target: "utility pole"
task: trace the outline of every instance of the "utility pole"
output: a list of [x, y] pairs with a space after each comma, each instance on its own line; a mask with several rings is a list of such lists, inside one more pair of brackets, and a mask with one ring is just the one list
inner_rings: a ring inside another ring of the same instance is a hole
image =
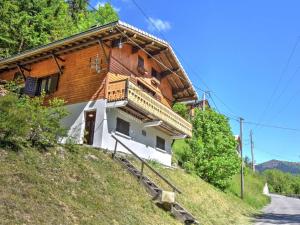
[[250, 132], [250, 141], [251, 149], [252, 163], [252, 169], [254, 173], [255, 171], [255, 167], [254, 152], [254, 148], [253, 137], [253, 133], [251, 129]]
[[244, 197], [244, 168], [243, 151], [243, 121], [244, 119], [240, 117], [240, 147], [241, 161], [242, 159], [241, 166], [241, 199], [245, 198]]
[[206, 99], [206, 92], [205, 90], [203, 94], [202, 107], [203, 111], [205, 111]]

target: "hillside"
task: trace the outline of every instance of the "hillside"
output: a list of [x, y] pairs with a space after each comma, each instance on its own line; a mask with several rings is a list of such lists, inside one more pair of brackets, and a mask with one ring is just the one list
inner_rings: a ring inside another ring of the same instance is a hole
[[300, 163], [294, 162], [283, 161], [275, 160], [272, 160], [256, 165], [256, 169], [259, 171], [263, 171], [269, 169], [277, 169], [283, 171], [281, 172], [285, 172], [295, 174], [300, 174]]
[[[95, 149], [82, 147], [74, 153], [60, 148], [43, 153], [34, 150], [26, 150], [19, 152], [0, 150], [0, 207], [0, 221], [4, 224], [123, 224], [179, 224], [179, 222], [165, 212], [154, 205], [143, 187], [116, 162], [112, 160], [111, 156]], [[255, 208], [243, 202], [237, 197], [232, 194], [227, 194], [218, 190], [195, 176], [187, 174], [182, 169], [168, 169], [155, 165], [166, 177], [172, 181], [182, 190], [183, 194], [177, 196], [177, 200], [197, 217], [201, 224], [250, 224], [250, 216], [257, 212]]]

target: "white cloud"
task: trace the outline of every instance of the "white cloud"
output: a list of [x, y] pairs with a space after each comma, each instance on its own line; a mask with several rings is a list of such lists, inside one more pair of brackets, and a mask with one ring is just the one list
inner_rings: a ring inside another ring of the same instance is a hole
[[[96, 5], [95, 6], [96, 9], [100, 8], [98, 7], [102, 7], [108, 2], [103, 1], [98, 1]], [[117, 7], [116, 8], [113, 4], [112, 6], [113, 8], [116, 12], [120, 12], [121, 8]]]
[[166, 31], [171, 29], [171, 25], [168, 21], [164, 21], [160, 19], [157, 19], [150, 17], [148, 21], [147, 19], [148, 27], [148, 29], [151, 31], [156, 31], [154, 30], [162, 31]]

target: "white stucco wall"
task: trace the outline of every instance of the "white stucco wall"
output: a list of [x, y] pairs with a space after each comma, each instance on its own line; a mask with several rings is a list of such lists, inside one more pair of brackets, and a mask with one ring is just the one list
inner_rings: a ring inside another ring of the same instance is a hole
[[[115, 134], [122, 142], [141, 157], [147, 159], [155, 160], [167, 166], [171, 166], [171, 155], [172, 153], [171, 148], [172, 138], [165, 133], [154, 127], [143, 128], [143, 122], [117, 108], [106, 108], [106, 100], [99, 100], [88, 102], [69, 105], [67, 107], [70, 113], [70, 115], [62, 121], [63, 125], [69, 130], [68, 135], [77, 143], [82, 144], [83, 142], [85, 123], [85, 112], [88, 111], [96, 110], [96, 116], [93, 147], [99, 147], [113, 151], [115, 146], [115, 139], [112, 138], [111, 134]], [[117, 117], [129, 122], [130, 124], [130, 138], [116, 132], [116, 123]], [[155, 148], [156, 144], [156, 136], [158, 136], [165, 139], [165, 151], [161, 150]], [[118, 145], [117, 151], [127, 152], [125, 148], [120, 145]], [[146, 130], [146, 136], [143, 137], [142, 130]]]
[[[105, 111], [106, 100], [96, 100], [98, 101], [93, 101], [68, 105], [66, 107], [70, 114], [69, 116], [65, 118], [62, 122], [63, 126], [67, 128], [68, 130], [68, 134], [69, 138], [72, 138], [75, 142], [79, 144], [83, 144], [85, 124], [85, 112], [90, 111], [96, 111], [96, 118], [94, 135], [94, 139], [93, 146], [97, 147], [101, 147], [101, 140], [103, 129], [103, 123]], [[64, 142], [66, 141], [65, 139]]]

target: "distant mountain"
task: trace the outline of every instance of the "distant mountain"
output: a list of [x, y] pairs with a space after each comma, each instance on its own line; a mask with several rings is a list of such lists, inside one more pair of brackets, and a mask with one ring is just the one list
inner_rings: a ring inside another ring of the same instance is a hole
[[256, 170], [261, 171], [263, 171], [269, 169], [277, 169], [283, 171], [281, 172], [286, 172], [294, 174], [300, 174], [300, 163], [296, 162], [292, 162], [275, 160], [272, 160], [256, 165]]

